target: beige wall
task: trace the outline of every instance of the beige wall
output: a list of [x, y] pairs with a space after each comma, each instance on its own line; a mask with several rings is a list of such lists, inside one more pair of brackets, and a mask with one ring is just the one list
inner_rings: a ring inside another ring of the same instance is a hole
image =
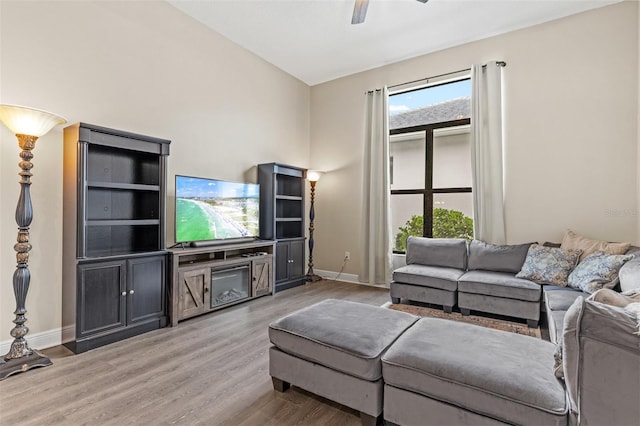
[[[168, 239], [173, 240], [173, 177], [176, 173], [231, 180], [256, 180], [256, 163], [276, 161], [306, 166], [309, 156], [310, 90], [308, 86], [209, 30], [163, 1], [55, 1], [31, 2], [2, 0], [0, 4], [0, 103], [14, 103], [50, 110], [67, 117], [70, 123], [80, 121], [165, 138], [172, 140], [168, 179]], [[32, 284], [27, 298], [28, 324], [32, 333], [56, 330], [61, 324], [62, 171], [62, 128], [57, 128], [39, 141], [35, 150], [32, 196], [35, 214], [31, 232], [32, 251], [30, 261]], [[17, 171], [18, 148], [13, 135], [3, 125], [0, 133], [0, 266], [0, 342], [8, 340], [14, 306], [11, 278], [15, 265], [14, 241], [17, 229], [13, 217], [19, 190]]]
[[339, 271], [345, 249], [351, 251], [352, 259], [344, 271], [357, 275], [360, 258], [362, 154], [365, 91], [467, 68], [473, 63], [483, 63], [490, 60], [504, 60], [508, 64], [504, 71], [506, 207], [507, 237], [509, 243], [550, 240], [559, 242], [565, 229], [569, 228], [593, 238], [638, 242], [637, 204], [638, 200], [637, 160], [638, 142], [638, 14], [636, 1], [618, 4], [346, 77], [312, 87], [311, 96], [312, 123], [311, 128], [312, 166], [329, 172], [317, 186], [314, 264], [318, 270]]

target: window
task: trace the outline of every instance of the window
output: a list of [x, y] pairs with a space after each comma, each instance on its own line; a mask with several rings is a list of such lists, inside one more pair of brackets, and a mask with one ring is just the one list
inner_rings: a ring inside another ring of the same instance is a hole
[[442, 238], [449, 237], [472, 239], [473, 235], [470, 118], [470, 98], [471, 86], [469, 76], [465, 75], [456, 79], [394, 93], [389, 96], [390, 158], [393, 162], [391, 172], [391, 212], [394, 247], [394, 252], [404, 252], [406, 248], [406, 238], [411, 235]]

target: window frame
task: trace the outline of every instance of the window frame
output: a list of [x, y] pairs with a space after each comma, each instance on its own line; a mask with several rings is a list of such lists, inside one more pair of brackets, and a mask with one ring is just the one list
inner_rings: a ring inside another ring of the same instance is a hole
[[[433, 188], [433, 181], [434, 161], [433, 154], [434, 130], [444, 128], [462, 126], [471, 124], [471, 118], [460, 119], [423, 125], [400, 128], [390, 130], [389, 135], [391, 136], [409, 133], [425, 132], [425, 183], [424, 188], [416, 189], [405, 189], [391, 190], [390, 195], [423, 195], [423, 237], [433, 237], [433, 198], [434, 194], [464, 193], [472, 193], [472, 187], [457, 187]], [[405, 253], [398, 251], [394, 250], [394, 253]]]

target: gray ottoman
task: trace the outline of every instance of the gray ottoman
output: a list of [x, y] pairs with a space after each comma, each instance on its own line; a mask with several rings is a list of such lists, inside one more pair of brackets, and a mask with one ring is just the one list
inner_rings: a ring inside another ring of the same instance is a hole
[[269, 359], [270, 372], [275, 390], [286, 391], [291, 384], [359, 411], [363, 424], [375, 424], [382, 412], [383, 388], [381, 358], [390, 346], [410, 327], [419, 319], [415, 315], [369, 305], [339, 300], [329, 299], [288, 315], [269, 325], [269, 337], [274, 346], [270, 348]]
[[427, 418], [430, 425], [494, 425], [499, 424], [566, 425], [569, 406], [564, 388], [553, 372], [555, 345], [535, 338], [442, 319], [423, 318], [405, 332], [383, 356], [384, 398], [384, 419], [395, 424], [410, 425], [424, 425]]

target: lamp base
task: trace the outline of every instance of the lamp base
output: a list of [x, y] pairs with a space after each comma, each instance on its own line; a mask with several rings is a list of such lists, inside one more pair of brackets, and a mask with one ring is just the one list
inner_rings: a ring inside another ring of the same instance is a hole
[[0, 381], [5, 379], [11, 375], [14, 374], [27, 371], [33, 368], [40, 367], [45, 367], [53, 364], [51, 360], [47, 357], [35, 350], [31, 350], [33, 354], [19, 358], [6, 361], [2, 358], [0, 358]]
[[323, 279], [321, 276], [314, 274], [308, 274], [305, 276], [305, 280], [308, 282], [315, 282], [319, 281]]

